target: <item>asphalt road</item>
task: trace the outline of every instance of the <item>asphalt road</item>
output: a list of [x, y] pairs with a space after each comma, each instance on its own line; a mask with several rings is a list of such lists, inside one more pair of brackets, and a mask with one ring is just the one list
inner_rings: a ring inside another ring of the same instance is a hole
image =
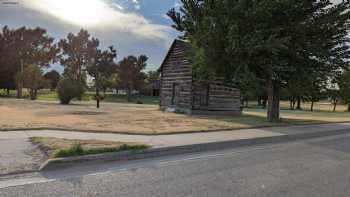
[[350, 135], [337, 136], [296, 142], [228, 150], [217, 152], [208, 152], [197, 154], [121, 163], [111, 163], [92, 166], [83, 166], [79, 168], [58, 172], [54, 172], [43, 174], [33, 174], [22, 177], [22, 182], [0, 177], [0, 188], [2, 181], [13, 182], [7, 186], [1, 186], [0, 197], [13, 196], [97, 196], [148, 197], [207, 196], [211, 197], [226, 196], [243, 196], [252, 197], [256, 196], [277, 197], [292, 196], [309, 197], [313, 196], [322, 197], [334, 197], [341, 196], [348, 197], [350, 193]]

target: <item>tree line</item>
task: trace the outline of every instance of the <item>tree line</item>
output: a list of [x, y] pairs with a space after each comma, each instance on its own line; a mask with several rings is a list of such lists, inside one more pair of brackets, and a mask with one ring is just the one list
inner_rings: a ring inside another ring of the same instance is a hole
[[[69, 33], [66, 38], [60, 39], [57, 43], [53, 37], [49, 36], [45, 29], [38, 27], [33, 29], [24, 27], [12, 29], [5, 25], [0, 33], [0, 89], [6, 89], [8, 93], [12, 89], [17, 89], [17, 97], [22, 98], [22, 88], [27, 88], [31, 99], [36, 99], [38, 89], [43, 88], [57, 89], [58, 96], [62, 104], [69, 104], [72, 99], [81, 99], [88, 86], [87, 81], [92, 80], [95, 91], [95, 99], [99, 108], [99, 101], [103, 99], [108, 88], [120, 88], [127, 90], [128, 100], [132, 91], [144, 87], [146, 83], [150, 84], [159, 78], [159, 73], [155, 71], [145, 72], [148, 58], [145, 54], [137, 57], [132, 55], [124, 58], [120, 61], [116, 63], [117, 51], [112, 45], [106, 49], [100, 49], [100, 43], [98, 39], [91, 36], [86, 30], [82, 29], [76, 34]], [[58, 63], [64, 67], [62, 75], [56, 71], [52, 71], [44, 73], [44, 69], [49, 68], [53, 63]]]
[[280, 99], [283, 94], [282, 90], [287, 90], [290, 97], [292, 107], [302, 99], [307, 98], [314, 103], [319, 97], [320, 93], [326, 89], [331, 82], [338, 81], [341, 90], [339, 95], [345, 97], [346, 102], [350, 102], [347, 91], [349, 83], [349, 47], [348, 27], [350, 22], [349, 1], [345, 1], [335, 4], [328, 0], [311, 1], [307, 0], [271, 0], [267, 1], [259, 0], [181, 0], [183, 6], [179, 9], [172, 9], [167, 13], [173, 22], [173, 28], [183, 33], [180, 38], [189, 41], [194, 48], [192, 57], [193, 69], [199, 76], [209, 78], [223, 78], [226, 82], [236, 84], [241, 88], [243, 95], [255, 94], [267, 102], [267, 117], [270, 122], [280, 122]]

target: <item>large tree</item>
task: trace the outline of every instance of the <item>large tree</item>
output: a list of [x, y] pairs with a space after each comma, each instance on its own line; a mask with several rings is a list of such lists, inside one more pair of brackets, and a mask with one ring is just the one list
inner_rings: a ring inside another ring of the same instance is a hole
[[93, 62], [87, 66], [87, 71], [89, 75], [93, 78], [94, 82], [95, 89], [95, 93], [96, 107], [99, 108], [100, 106], [99, 104], [101, 99], [103, 99], [100, 94], [100, 90], [103, 89], [106, 82], [112, 74], [113, 73], [113, 69], [115, 65], [114, 59], [116, 58], [116, 51], [112, 46], [107, 50], [103, 51], [99, 50], [97, 50], [97, 52]]
[[[9, 88], [13, 88], [12, 87], [16, 73], [22, 72], [27, 65], [35, 65], [40, 67], [40, 68], [49, 66], [49, 64], [55, 61], [58, 50], [54, 43], [54, 39], [48, 35], [45, 29], [38, 27], [33, 29], [31, 28], [22, 27], [17, 29], [11, 29], [6, 26], [2, 30], [2, 41], [3, 45], [2, 58], [0, 69], [1, 69], [1, 75], [0, 77]], [[17, 85], [18, 91], [17, 96], [20, 97], [22, 96], [22, 90], [23, 82], [19, 80]]]
[[337, 83], [339, 87], [339, 94], [344, 103], [348, 104], [347, 111], [350, 112], [350, 71], [344, 71], [342, 75], [338, 78]]
[[282, 86], [295, 74], [296, 70], [306, 73], [316, 70], [322, 73], [332, 74], [347, 64], [346, 60], [349, 56], [347, 32], [347, 25], [349, 21], [349, 1], [344, 1], [334, 6], [329, 0], [312, 1], [308, 0], [271, 0], [267, 1], [255, 0], [182, 0], [182, 6], [178, 12], [174, 8], [167, 13], [174, 23], [173, 27], [183, 33], [182, 38], [188, 40], [193, 46], [195, 54], [193, 60], [194, 69], [225, 78], [228, 82], [239, 81], [238, 77], [245, 73], [252, 73], [266, 84], [268, 96], [268, 120], [272, 122], [280, 121], [279, 111], [280, 91]]
[[158, 71], [148, 71], [146, 74], [146, 83], [150, 84], [160, 79], [160, 72]]
[[16, 76], [16, 81], [20, 81], [23, 83], [23, 87], [28, 89], [29, 91], [30, 99], [32, 100], [36, 100], [37, 98], [37, 91], [41, 88], [45, 87], [49, 85], [49, 81], [44, 78], [43, 76], [43, 72], [40, 67], [33, 65], [27, 65], [22, 72], [19, 72]]
[[144, 55], [138, 56], [140, 57], [130, 56], [126, 57], [119, 62], [118, 67], [118, 75], [120, 79], [121, 85], [121, 87], [127, 90], [127, 97], [130, 102], [131, 96], [131, 91], [136, 89], [140, 89], [144, 84], [145, 79], [146, 77], [144, 72], [142, 71], [146, 68], [148, 57]]
[[60, 48], [61, 52], [60, 57], [60, 62], [64, 67], [64, 71], [63, 75], [68, 78], [72, 80], [76, 81], [80, 83], [84, 86], [86, 85], [86, 70], [87, 66], [91, 65], [94, 60], [96, 56], [99, 44], [99, 40], [95, 38], [91, 37], [87, 30], [81, 29], [76, 35], [69, 33], [66, 39], [61, 39], [58, 44]]
[[10, 67], [8, 63], [6, 63], [6, 54], [5, 56], [6, 50], [5, 45], [6, 41], [1, 31], [0, 34], [0, 89], [7, 89], [9, 95], [9, 93], [10, 89], [14, 89], [15, 88], [15, 84], [13, 76], [15, 75], [15, 71], [11, 71]]

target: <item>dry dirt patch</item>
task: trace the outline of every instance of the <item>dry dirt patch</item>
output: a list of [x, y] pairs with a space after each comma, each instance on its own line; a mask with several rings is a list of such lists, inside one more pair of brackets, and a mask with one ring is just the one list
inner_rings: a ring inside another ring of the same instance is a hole
[[59, 129], [100, 132], [119, 133], [142, 134], [164, 134], [185, 132], [236, 129], [269, 126], [278, 126], [283, 125], [331, 123], [340, 122], [346, 122], [350, 121], [350, 115], [346, 113], [294, 111], [286, 110], [281, 110], [283, 122], [278, 124], [273, 124], [266, 121], [266, 111], [261, 109], [246, 109], [242, 116], [198, 116], [161, 112], [157, 106], [153, 105], [126, 104], [124, 103], [102, 103], [101, 109], [96, 109], [94, 102], [77, 102], [70, 105], [61, 105], [56, 102], [35, 101], [11, 99], [0, 99], [0, 130], [29, 129], [46, 128]]
[[237, 123], [200, 116], [190, 116], [179, 114], [160, 112], [158, 106], [148, 105], [127, 104], [117, 103], [103, 103], [101, 109], [96, 109], [94, 102], [82, 102], [71, 105], [62, 105], [52, 102], [36, 102], [24, 100], [6, 99], [0, 99], [0, 128], [3, 130], [37, 128], [55, 128], [79, 130], [124, 133], [133, 133], [150, 134], [197, 131], [216, 129], [239, 128], [245, 128], [250, 126], [249, 124]]

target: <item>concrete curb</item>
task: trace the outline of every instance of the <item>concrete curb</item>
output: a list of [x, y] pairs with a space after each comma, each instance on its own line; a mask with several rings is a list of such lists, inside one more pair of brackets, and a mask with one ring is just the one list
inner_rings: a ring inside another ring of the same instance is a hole
[[136, 151], [127, 151], [112, 153], [100, 154], [94, 155], [90, 155], [75, 157], [52, 159], [47, 160], [39, 169], [39, 171], [52, 170], [60, 168], [66, 168], [72, 165], [87, 162], [121, 161], [134, 160], [149, 158], [153, 158], [172, 155], [186, 154], [191, 153], [195, 153], [209, 151], [222, 150], [231, 148], [235, 148], [247, 146], [254, 146], [259, 145], [280, 143], [297, 141], [298, 140], [305, 140], [314, 138], [325, 137], [340, 135], [345, 134], [349, 134], [350, 130], [346, 129], [339, 130], [327, 131], [321, 132], [317, 132], [302, 134], [286, 135], [267, 137], [229, 141], [200, 144], [160, 148], [154, 148], [146, 150]]

